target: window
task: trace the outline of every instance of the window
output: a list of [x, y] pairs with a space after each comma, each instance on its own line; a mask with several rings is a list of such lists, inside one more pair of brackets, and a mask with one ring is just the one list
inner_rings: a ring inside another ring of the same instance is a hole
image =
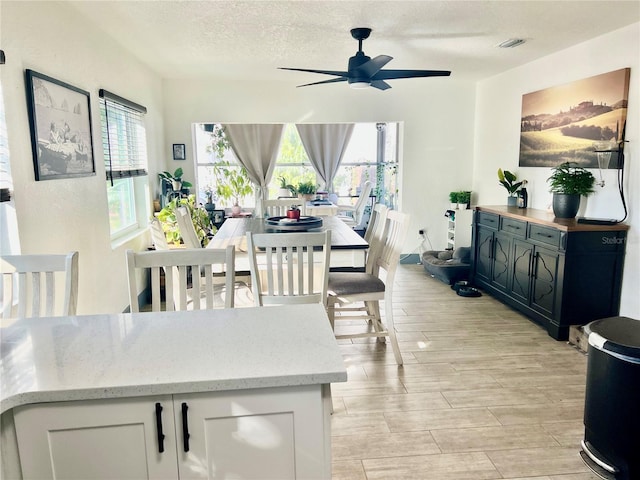
[[[216, 192], [218, 176], [224, 175], [224, 171], [239, 171], [241, 167], [233, 151], [230, 147], [220, 124], [204, 124], [195, 129], [196, 151], [195, 157], [196, 167], [196, 182], [198, 203], [206, 203], [208, 191]], [[239, 199], [242, 208], [255, 208], [255, 195], [251, 194]], [[233, 199], [216, 198], [214, 194], [216, 208], [221, 209], [233, 207]]]
[[[373, 183], [372, 195], [376, 195], [376, 201], [394, 207], [397, 200], [397, 185], [396, 180], [398, 123], [357, 123], [355, 127], [340, 167], [334, 181], [334, 190], [338, 195], [355, 201], [364, 183], [368, 180]], [[220, 162], [228, 162], [235, 168], [239, 168], [237, 159], [224, 139], [220, 124], [201, 124], [195, 129], [196, 147], [196, 162], [198, 198], [202, 204], [206, 201], [206, 190], [215, 190], [216, 181], [215, 165]], [[307, 181], [321, 183], [307, 155], [297, 130], [294, 124], [287, 124], [284, 129], [280, 149], [269, 188], [269, 198], [276, 198], [280, 183], [280, 177], [284, 177], [287, 184], [295, 185]], [[242, 206], [250, 208], [254, 206], [255, 198], [244, 198]], [[218, 199], [216, 203], [220, 208], [231, 207]], [[340, 203], [348, 203], [346, 199]]]
[[19, 244], [17, 219], [13, 201], [9, 200], [13, 191], [13, 185], [9, 160], [9, 151], [7, 130], [4, 105], [4, 99], [2, 86], [0, 83], [0, 254], [6, 255], [20, 253]]
[[397, 164], [397, 145], [398, 123], [357, 123], [354, 128], [352, 136], [334, 180], [334, 189], [339, 197], [346, 197], [354, 203], [366, 181], [371, 181], [373, 185], [372, 193], [378, 203], [383, 203], [390, 207], [395, 207], [397, 202], [397, 182], [396, 178]]
[[288, 185], [298, 185], [299, 183], [306, 182], [318, 183], [318, 178], [304, 148], [297, 129], [294, 124], [287, 124], [284, 129], [279, 152], [269, 188], [269, 198], [277, 198], [277, 192], [280, 187], [280, 178], [283, 177]]
[[146, 112], [146, 108], [104, 90], [100, 90], [101, 103], [100, 107], [107, 187], [110, 229], [112, 240], [120, 238], [138, 230], [146, 227], [146, 219], [149, 215], [147, 168], [146, 136], [143, 116]]

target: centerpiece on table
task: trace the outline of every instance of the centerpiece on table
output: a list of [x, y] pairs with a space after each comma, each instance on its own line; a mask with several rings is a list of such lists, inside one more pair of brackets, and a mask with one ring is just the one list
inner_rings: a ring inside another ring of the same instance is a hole
[[299, 208], [295, 205], [292, 206], [292, 207], [287, 210], [286, 214], [288, 219], [299, 220], [300, 220], [300, 212]]

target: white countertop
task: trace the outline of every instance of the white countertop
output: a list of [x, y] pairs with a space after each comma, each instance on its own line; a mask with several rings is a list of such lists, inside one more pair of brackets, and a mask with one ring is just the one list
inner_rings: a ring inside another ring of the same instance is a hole
[[287, 306], [200, 311], [59, 317], [5, 321], [0, 331], [0, 412], [25, 404], [32, 403], [245, 389], [329, 383], [347, 381], [346, 369], [322, 305]]

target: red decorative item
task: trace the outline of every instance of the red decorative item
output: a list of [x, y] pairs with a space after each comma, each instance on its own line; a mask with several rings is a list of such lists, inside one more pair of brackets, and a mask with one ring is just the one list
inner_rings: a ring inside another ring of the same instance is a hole
[[299, 220], [300, 218], [300, 210], [297, 208], [293, 208], [288, 210], [287, 211], [287, 218]]

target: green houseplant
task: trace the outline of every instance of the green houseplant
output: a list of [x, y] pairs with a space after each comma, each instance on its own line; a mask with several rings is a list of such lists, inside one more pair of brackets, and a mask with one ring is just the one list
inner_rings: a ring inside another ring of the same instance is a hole
[[204, 248], [208, 242], [208, 235], [211, 231], [211, 222], [208, 213], [202, 208], [196, 205], [196, 196], [192, 194], [187, 197], [177, 198], [172, 199], [165, 207], [158, 212], [156, 216], [160, 222], [168, 243], [180, 244], [182, 240], [176, 219], [176, 211], [178, 207], [182, 206], [186, 207], [189, 212], [197, 234]]
[[498, 169], [497, 173], [500, 184], [507, 190], [508, 194], [507, 205], [510, 206], [516, 206], [517, 202], [517, 198], [516, 194], [522, 185], [523, 181], [517, 182], [517, 175], [507, 170]]
[[467, 209], [470, 203], [471, 197], [471, 191], [459, 191], [461, 192], [457, 192], [457, 200], [458, 208], [461, 209]]
[[216, 193], [219, 198], [227, 201], [233, 200], [233, 207], [240, 212], [240, 201], [249, 194], [253, 193], [254, 189], [253, 185], [248, 176], [246, 169], [242, 167], [231, 166], [228, 162], [220, 162], [215, 165], [214, 170], [216, 178]]
[[553, 200], [552, 205], [555, 216], [559, 218], [572, 218], [576, 216], [580, 206], [581, 196], [587, 196], [594, 191], [595, 177], [587, 170], [579, 166], [573, 162], [565, 162], [553, 168], [551, 176], [547, 180], [550, 187], [550, 191], [553, 195]]
[[457, 209], [458, 197], [459, 192], [455, 191], [449, 193], [450, 207], [450, 208], [454, 210]]
[[295, 193], [300, 197], [310, 199], [316, 192], [317, 187], [315, 183], [310, 181], [305, 181], [307, 182], [302, 182], [297, 185], [295, 189]]
[[177, 168], [173, 174], [167, 171], [164, 171], [158, 174], [159, 178], [164, 181], [170, 184], [173, 190], [179, 192], [183, 188], [188, 188], [193, 187], [191, 183], [182, 179], [183, 173], [183, 168]]
[[279, 176], [278, 179], [280, 186], [278, 192], [278, 197], [288, 197], [292, 196], [295, 192], [295, 187], [289, 183], [285, 176]]

